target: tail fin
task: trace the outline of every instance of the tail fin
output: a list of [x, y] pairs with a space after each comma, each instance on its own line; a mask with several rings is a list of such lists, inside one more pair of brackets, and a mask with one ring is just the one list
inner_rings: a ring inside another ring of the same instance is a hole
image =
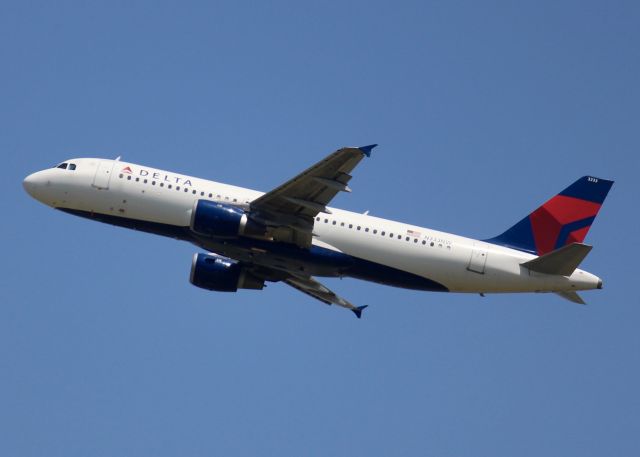
[[612, 185], [613, 181], [588, 176], [584, 176], [545, 203], [499, 236], [484, 241], [539, 255], [543, 255], [571, 243], [582, 243]]

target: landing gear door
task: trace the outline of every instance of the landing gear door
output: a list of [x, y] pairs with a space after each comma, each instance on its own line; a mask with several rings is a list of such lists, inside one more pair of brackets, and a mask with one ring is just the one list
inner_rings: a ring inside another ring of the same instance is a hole
[[487, 257], [487, 251], [481, 248], [476, 246], [472, 251], [472, 252], [467, 269], [477, 273], [484, 274]]
[[115, 161], [107, 160], [109, 161], [99, 161], [98, 164], [92, 185], [97, 188], [105, 190], [109, 188], [112, 171], [115, 165]]

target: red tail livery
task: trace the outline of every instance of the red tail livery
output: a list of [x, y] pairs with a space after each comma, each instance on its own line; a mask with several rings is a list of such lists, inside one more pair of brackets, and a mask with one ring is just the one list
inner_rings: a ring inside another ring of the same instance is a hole
[[588, 176], [584, 176], [557, 195], [553, 197], [538, 208], [502, 234], [486, 241], [539, 255], [543, 255], [571, 243], [581, 243], [586, 236], [613, 183], [613, 181]]

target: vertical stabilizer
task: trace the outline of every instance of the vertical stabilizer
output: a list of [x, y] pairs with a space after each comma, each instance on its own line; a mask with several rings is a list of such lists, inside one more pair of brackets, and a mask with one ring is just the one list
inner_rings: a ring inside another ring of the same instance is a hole
[[571, 243], [582, 243], [588, 232], [613, 183], [613, 181], [588, 176], [584, 176], [545, 203], [502, 234], [486, 241], [538, 255], [544, 255]]

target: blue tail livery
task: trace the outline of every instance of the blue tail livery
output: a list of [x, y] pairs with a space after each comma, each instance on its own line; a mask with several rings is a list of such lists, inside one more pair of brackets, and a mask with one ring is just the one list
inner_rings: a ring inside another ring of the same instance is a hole
[[535, 254], [540, 256], [572, 243], [582, 243], [590, 228], [612, 185], [613, 181], [588, 176], [584, 176], [545, 203], [499, 236], [486, 240], [488, 242]]

